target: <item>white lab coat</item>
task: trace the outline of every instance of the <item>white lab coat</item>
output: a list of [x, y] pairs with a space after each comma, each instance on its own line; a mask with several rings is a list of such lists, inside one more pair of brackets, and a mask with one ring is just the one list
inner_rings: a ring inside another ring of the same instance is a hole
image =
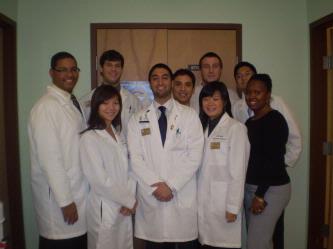
[[[200, 243], [216, 247], [241, 247], [241, 237], [242, 209], [244, 193], [244, 186], [249, 155], [250, 147], [247, 134], [247, 130], [245, 126], [239, 122], [233, 119], [225, 112], [208, 138], [208, 128], [205, 132], [205, 141], [203, 161], [198, 176], [198, 209], [199, 239]], [[236, 221], [231, 223], [227, 222], [225, 217], [226, 211], [237, 215]]]
[[[203, 87], [203, 85], [202, 84], [198, 84], [195, 86], [195, 90], [193, 95], [190, 100], [190, 105], [199, 115], [200, 110], [199, 99], [200, 93]], [[229, 88], [227, 88], [229, 96], [230, 101], [232, 107], [234, 103], [235, 103], [240, 99], [235, 91]]]
[[89, 130], [82, 135], [80, 142], [80, 158], [84, 173], [90, 185], [90, 190], [87, 201], [88, 246], [89, 249], [133, 249], [132, 217], [123, 215], [119, 212], [121, 207], [133, 208], [135, 201], [135, 182], [129, 175], [128, 168], [127, 151], [125, 138], [116, 134], [116, 142], [106, 130]]
[[[204, 142], [201, 123], [196, 113], [192, 108], [182, 105], [171, 99], [172, 107], [170, 114], [167, 115], [168, 125], [165, 143], [163, 148], [161, 140], [156, 110], [153, 103], [147, 108], [133, 115], [128, 126], [128, 141], [130, 156], [132, 170], [138, 181], [137, 197], [138, 201], [138, 206], [135, 218], [135, 236], [142, 239], [158, 242], [182, 242], [196, 239], [198, 235], [197, 220], [197, 201], [196, 197], [197, 191], [196, 173], [200, 165], [201, 161]], [[166, 182], [173, 191], [174, 198], [168, 202], [160, 202], [151, 194], [155, 189], [150, 185], [162, 181]]]
[[[28, 131], [30, 146], [32, 192], [38, 227], [40, 235], [49, 239], [66, 239], [80, 236], [86, 233], [85, 202], [88, 189], [79, 162], [79, 134], [85, 127], [85, 123], [80, 112], [73, 104], [70, 98], [70, 94], [62, 90], [55, 85], [47, 86], [47, 91], [34, 106], [31, 111], [28, 127]], [[61, 208], [72, 203], [75, 202], [78, 212], [79, 219], [74, 225], [68, 225], [64, 220]]]
[[[121, 86], [120, 93], [122, 100], [122, 108], [121, 117], [122, 127], [122, 131], [126, 138], [127, 134], [127, 126], [130, 119], [133, 114], [138, 111], [142, 109], [142, 106], [138, 98], [127, 90]], [[80, 99], [80, 102], [83, 107], [83, 111], [88, 122], [89, 118], [91, 105], [91, 99], [95, 90], [94, 88], [91, 92], [84, 96]]]
[[[293, 167], [297, 161], [299, 157], [302, 150], [302, 139], [300, 131], [298, 126], [291, 112], [286, 104], [281, 97], [273, 95], [272, 94], [270, 104], [271, 108], [279, 111], [283, 115], [286, 120], [288, 125], [289, 133], [288, 139], [286, 147], [285, 162], [288, 166]], [[245, 99], [244, 95], [243, 98], [236, 102], [232, 107], [232, 112], [235, 119], [243, 123], [245, 123], [248, 118], [253, 115], [253, 111], [248, 108]]]

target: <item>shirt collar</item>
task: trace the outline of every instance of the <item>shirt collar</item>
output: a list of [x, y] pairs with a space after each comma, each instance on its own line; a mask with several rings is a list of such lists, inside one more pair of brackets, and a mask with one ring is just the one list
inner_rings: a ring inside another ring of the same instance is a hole
[[160, 115], [160, 110], [158, 109], [160, 106], [164, 106], [166, 109], [166, 116], [167, 116], [171, 113], [173, 106], [173, 100], [171, 97], [169, 100], [162, 105], [155, 101], [154, 99], [153, 104], [153, 105], [157, 114], [158, 118]]
[[[120, 91], [122, 87], [121, 87], [121, 83], [119, 82], [119, 84], [117, 85], [117, 87], [115, 87], [117, 90]], [[111, 84], [104, 82], [103, 80], [102, 85], [111, 85], [112, 86]], [[114, 87], [114, 86], [113, 87]]]

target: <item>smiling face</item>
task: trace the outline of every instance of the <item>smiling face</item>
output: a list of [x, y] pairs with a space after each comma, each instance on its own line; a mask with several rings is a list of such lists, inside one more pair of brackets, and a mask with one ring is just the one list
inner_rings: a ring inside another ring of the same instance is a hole
[[219, 81], [221, 77], [222, 71], [222, 66], [218, 58], [214, 57], [205, 57], [201, 62], [200, 68], [201, 74], [202, 79], [204, 83], [209, 83], [215, 81]]
[[118, 114], [120, 110], [120, 104], [119, 100], [117, 96], [115, 96], [105, 101], [101, 104], [99, 105], [98, 109], [98, 113], [100, 117], [100, 118], [104, 120], [106, 125], [109, 126]]
[[259, 114], [259, 113], [263, 112], [266, 107], [269, 107], [269, 103], [271, 95], [271, 94], [267, 89], [265, 85], [262, 81], [256, 80], [250, 80], [248, 83], [246, 91], [246, 102], [249, 108], [253, 110], [255, 114]]
[[190, 100], [194, 92], [194, 85], [191, 78], [187, 75], [178, 75], [173, 81], [173, 87], [172, 85], [173, 95], [174, 99], [184, 105], [190, 105]]
[[245, 93], [247, 85], [251, 77], [255, 72], [253, 72], [251, 68], [247, 66], [243, 66], [238, 69], [235, 76], [236, 84], [237, 91], [240, 93]]
[[221, 96], [220, 92], [217, 91], [216, 90], [212, 96], [209, 96], [203, 97], [202, 102], [202, 108], [205, 114], [211, 119], [215, 119], [222, 115], [222, 114], [224, 111], [224, 102]]
[[77, 64], [75, 60], [71, 58], [63, 58], [65, 59], [60, 59], [56, 62], [55, 67], [50, 69], [49, 72], [50, 77], [52, 78], [52, 82], [58, 87], [63, 90], [70, 93], [72, 92], [78, 80], [79, 76], [79, 69], [77, 68]]
[[105, 61], [102, 67], [101, 68], [101, 74], [103, 78], [104, 83], [117, 87], [120, 83], [120, 79], [123, 71], [123, 68], [121, 64], [121, 61]]
[[155, 101], [161, 104], [163, 104], [171, 98], [171, 87], [172, 85], [171, 76], [167, 69], [163, 68], [155, 68], [152, 72], [149, 80], [152, 91], [153, 92]]

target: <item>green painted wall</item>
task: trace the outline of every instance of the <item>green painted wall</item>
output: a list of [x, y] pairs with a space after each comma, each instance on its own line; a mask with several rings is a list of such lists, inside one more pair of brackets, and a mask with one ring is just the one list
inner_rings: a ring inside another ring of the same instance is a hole
[[62, 0], [55, 1], [47, 0], [18, 0], [18, 80], [19, 117], [22, 181], [25, 229], [27, 245], [27, 249], [33, 249], [37, 247], [37, 234], [32, 205], [29, 177], [29, 150], [27, 138], [26, 125], [29, 112], [34, 102], [41, 96], [50, 80], [48, 74], [49, 62], [51, 55], [60, 50], [67, 50], [76, 56], [82, 71], [76, 91], [77, 95], [81, 95], [90, 89], [90, 23], [132, 22], [159, 23], [237, 23], [243, 24], [243, 59], [253, 62], [257, 67], [259, 71], [269, 73], [273, 79], [273, 92], [284, 97], [294, 113], [300, 125], [304, 138], [304, 147], [302, 155], [297, 167], [289, 170], [292, 179], [293, 189], [292, 199], [287, 209], [286, 216], [286, 249], [306, 249], [307, 234], [308, 170], [309, 112], [309, 98], [308, 25], [306, 0], [290, 0], [273, 1], [255, 0], [249, 1], [235, 0], [231, 1], [209, 0], [204, 1], [198, 0], [169, 1], [155, 0], [125, 0], [121, 1], [109, 0], [74, 0], [70, 1]]
[[17, 17], [17, 0], [1, 0], [0, 3], [0, 13], [10, 18], [15, 21], [16, 21]]
[[307, 0], [308, 18], [309, 23], [312, 22], [313, 22], [325, 16], [333, 13], [333, 1], [331, 0]]

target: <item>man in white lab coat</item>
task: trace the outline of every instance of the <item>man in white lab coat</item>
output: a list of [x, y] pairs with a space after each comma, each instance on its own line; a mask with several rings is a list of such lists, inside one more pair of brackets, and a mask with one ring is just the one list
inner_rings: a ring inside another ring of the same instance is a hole
[[[214, 52], [208, 52], [202, 56], [199, 61], [200, 73], [201, 73], [202, 83], [196, 85], [193, 97], [191, 99], [191, 107], [195, 109], [198, 114], [199, 112], [199, 97], [202, 87], [206, 84], [211, 82], [220, 81], [220, 80], [222, 73], [223, 68], [223, 64], [222, 60], [220, 56]], [[239, 98], [234, 90], [228, 88], [229, 98], [232, 106]]]
[[[106, 84], [114, 86], [120, 93], [122, 100], [122, 111], [121, 115], [122, 127], [122, 131], [126, 137], [127, 131], [127, 125], [132, 114], [140, 110], [141, 108], [141, 104], [138, 98], [123, 87], [121, 87], [120, 81], [124, 66], [124, 59], [122, 55], [118, 51], [114, 50], [107, 50], [101, 55], [99, 63], [100, 63], [100, 73], [103, 79], [102, 84]], [[87, 120], [88, 121], [90, 113], [90, 101], [95, 89], [93, 89], [90, 93], [84, 96], [80, 100], [81, 105], [82, 103], [84, 113]]]
[[62, 249], [66, 248], [77, 249], [87, 248], [85, 208], [86, 195], [88, 190], [79, 163], [79, 134], [85, 127], [85, 121], [81, 112], [78, 102], [72, 92], [77, 82], [80, 70], [74, 57], [66, 52], [59, 52], [52, 57], [49, 73], [52, 79], [52, 84], [47, 87], [47, 91], [38, 101], [31, 110], [28, 127], [31, 161], [31, 179], [33, 199], [40, 237], [39, 244], [39, 249]]
[[[296, 121], [288, 107], [284, 101], [281, 97], [276, 95], [271, 96], [270, 104], [272, 108], [279, 111], [283, 115], [286, 120], [288, 125], [289, 133], [288, 140], [286, 148], [285, 161], [288, 166], [293, 167], [298, 159], [300, 155], [302, 148], [302, 141], [300, 131]], [[237, 91], [241, 96], [242, 98], [235, 103], [232, 107], [232, 113], [235, 119], [243, 123], [245, 123], [248, 118], [254, 114], [248, 107], [245, 100], [245, 92], [248, 82], [252, 75], [256, 73], [256, 68], [251, 63], [247, 62], [239, 62], [235, 67], [234, 72], [234, 76], [236, 81]]]
[[135, 220], [135, 236], [146, 241], [146, 249], [165, 248], [175, 249], [176, 245], [179, 249], [196, 248], [198, 235], [197, 218], [197, 202], [196, 198], [197, 190], [196, 173], [201, 162], [204, 141], [201, 123], [195, 111], [191, 108], [180, 104], [171, 98], [171, 84], [172, 72], [168, 66], [160, 63], [153, 66], [149, 73], [149, 82], [154, 95], [154, 101], [150, 106], [133, 115], [128, 126], [128, 142], [132, 171], [138, 182], [137, 194], [138, 204]]

